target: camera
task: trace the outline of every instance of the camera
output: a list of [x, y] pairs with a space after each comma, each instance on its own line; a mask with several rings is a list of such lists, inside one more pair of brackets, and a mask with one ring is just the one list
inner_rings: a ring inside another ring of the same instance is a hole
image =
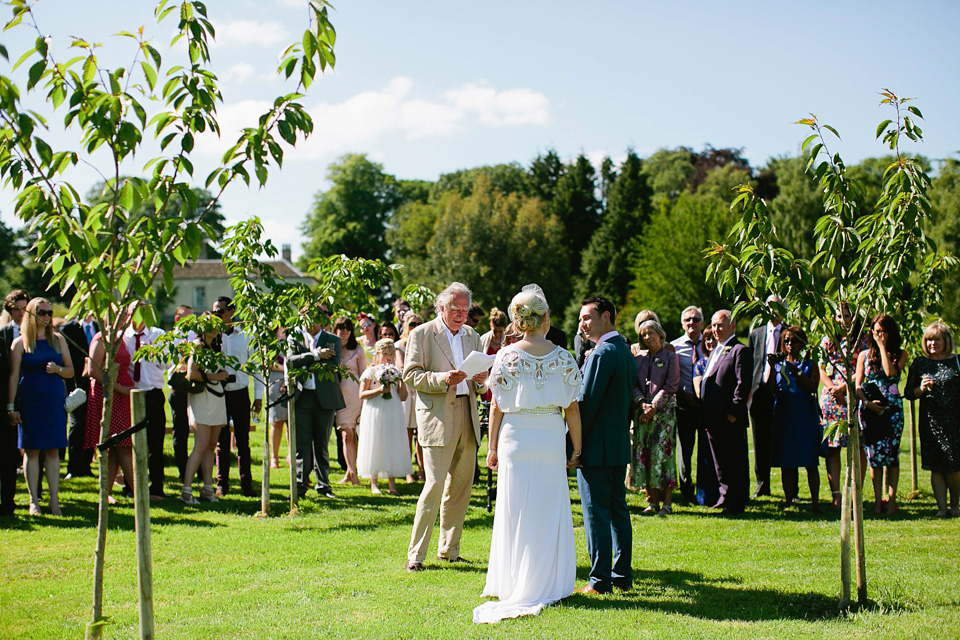
[[237, 381], [237, 376], [234, 374], [228, 374], [228, 375], [225, 381], [227, 384], [234, 383]]
[[785, 355], [781, 353], [773, 353], [767, 355], [767, 360], [769, 364], [773, 365], [778, 364], [782, 362], [786, 359]]

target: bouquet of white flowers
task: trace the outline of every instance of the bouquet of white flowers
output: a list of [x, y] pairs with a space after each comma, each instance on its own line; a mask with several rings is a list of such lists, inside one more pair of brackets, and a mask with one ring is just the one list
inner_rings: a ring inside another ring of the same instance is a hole
[[384, 388], [383, 399], [392, 399], [392, 394], [390, 391], [390, 386], [398, 383], [401, 378], [401, 374], [398, 368], [392, 365], [382, 365], [380, 369], [378, 378], [381, 384]]

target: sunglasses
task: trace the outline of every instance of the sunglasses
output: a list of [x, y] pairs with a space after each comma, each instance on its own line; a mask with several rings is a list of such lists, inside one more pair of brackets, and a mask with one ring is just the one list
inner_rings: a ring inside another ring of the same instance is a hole
[[53, 309], [47, 310], [40, 309], [36, 311], [36, 315], [40, 317], [48, 317], [52, 318], [54, 314]]
[[411, 329], [415, 328], [421, 325], [421, 323], [417, 322], [409, 322], [407, 326]]

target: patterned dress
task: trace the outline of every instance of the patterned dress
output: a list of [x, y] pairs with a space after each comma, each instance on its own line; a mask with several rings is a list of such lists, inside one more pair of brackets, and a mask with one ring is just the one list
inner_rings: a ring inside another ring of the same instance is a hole
[[[872, 445], [864, 445], [869, 465], [873, 468], [899, 466], [899, 450], [904, 424], [903, 406], [898, 387], [900, 379], [900, 374], [889, 376], [874, 371], [872, 364], [867, 358], [863, 384], [871, 382], [877, 385], [885, 399], [887, 406], [886, 413], [893, 429], [893, 435], [880, 440]], [[865, 423], [864, 417], [866, 409], [861, 402], [859, 411], [861, 430]]]
[[676, 439], [677, 435], [676, 398], [676, 381], [667, 383], [664, 389], [656, 389], [651, 393], [648, 382], [653, 369], [661, 369], [672, 366], [679, 372], [676, 353], [663, 348], [655, 356], [647, 352], [637, 357], [639, 372], [637, 384], [644, 402], [655, 405], [657, 409], [652, 420], [645, 423], [640, 421], [642, 407], [638, 406], [634, 421], [634, 438], [631, 471], [631, 479], [635, 487], [649, 486], [654, 488], [671, 489], [677, 487], [676, 472]]
[[[821, 422], [824, 432], [829, 432], [836, 423], [847, 421], [847, 406], [845, 401], [838, 402], [833, 395], [824, 386], [820, 396]], [[841, 340], [841, 346], [839, 351], [832, 348], [829, 338], [824, 337], [820, 344], [827, 354], [827, 359], [824, 365], [824, 369], [832, 382], [835, 386], [845, 382], [846, 367], [840, 355], [846, 347], [846, 340]], [[847, 438], [845, 433], [836, 433], [827, 437], [827, 447], [834, 448], [845, 447]], [[868, 335], [863, 335], [858, 348], [852, 355], [852, 362], [856, 363], [859, 353], [868, 347]]]
[[938, 361], [925, 357], [918, 357], [911, 364], [907, 380], [907, 397], [911, 397], [915, 389], [920, 386], [922, 376], [929, 375], [935, 380], [931, 391], [920, 396], [918, 428], [922, 455], [922, 468], [949, 474], [960, 471], [960, 357], [956, 356]]

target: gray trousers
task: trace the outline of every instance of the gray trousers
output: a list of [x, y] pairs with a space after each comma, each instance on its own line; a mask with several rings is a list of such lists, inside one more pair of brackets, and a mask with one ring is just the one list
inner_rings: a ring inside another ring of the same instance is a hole
[[302, 497], [308, 489], [310, 472], [316, 462], [318, 486], [322, 489], [329, 489], [329, 459], [328, 444], [333, 425], [335, 411], [321, 408], [315, 393], [309, 390], [301, 393], [296, 400], [294, 405], [296, 434], [296, 461], [298, 492]]

